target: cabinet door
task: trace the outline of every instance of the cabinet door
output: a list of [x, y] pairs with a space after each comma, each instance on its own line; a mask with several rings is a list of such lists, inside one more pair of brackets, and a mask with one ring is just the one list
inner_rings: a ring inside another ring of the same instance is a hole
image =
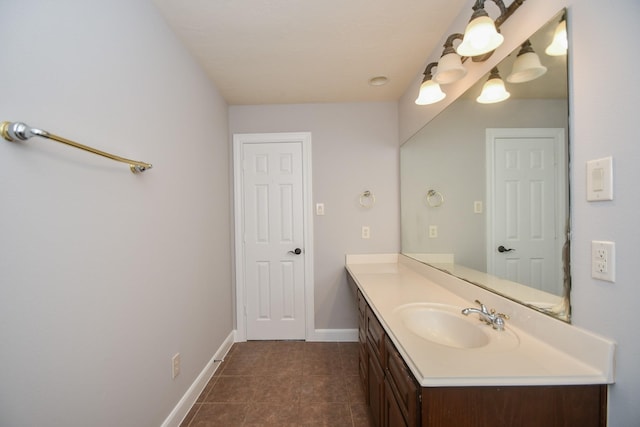
[[373, 311], [371, 310], [370, 306], [367, 306], [366, 313], [367, 338], [371, 344], [370, 353], [374, 353], [383, 369], [384, 367], [385, 358], [384, 353], [384, 340], [385, 334], [384, 330]]
[[367, 378], [368, 364], [367, 336], [366, 315], [366, 311], [367, 303], [359, 289], [357, 293], [358, 309], [358, 319], [359, 325], [358, 329], [359, 341], [359, 370], [360, 378], [368, 400], [368, 382]]
[[384, 421], [382, 425], [385, 427], [407, 427], [402, 411], [391, 389], [389, 381], [385, 379], [384, 407], [383, 415], [384, 417]]
[[369, 406], [371, 413], [373, 422], [376, 427], [381, 427], [382, 425], [384, 404], [384, 372], [379, 363], [371, 348], [371, 343], [369, 340], [368, 344], [369, 348], [368, 367], [368, 394]]
[[404, 361], [389, 338], [385, 335], [385, 352], [387, 359], [386, 363], [387, 369], [386, 377], [389, 382], [389, 387], [394, 394], [399, 408], [404, 417], [408, 426], [414, 427], [419, 425], [420, 414], [419, 399], [419, 388]]

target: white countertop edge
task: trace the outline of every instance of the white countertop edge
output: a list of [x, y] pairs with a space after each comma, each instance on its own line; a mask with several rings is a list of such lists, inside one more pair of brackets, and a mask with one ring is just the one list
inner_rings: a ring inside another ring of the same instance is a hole
[[469, 387], [483, 387], [481, 386], [490, 387], [538, 386], [593, 385], [604, 385], [608, 384], [606, 378], [599, 376], [575, 377], [538, 376], [536, 377], [519, 377], [514, 376], [510, 377], [475, 378], [453, 377], [425, 377], [419, 383], [421, 387], [456, 387], [460, 386]]
[[436, 377], [432, 376], [423, 376], [385, 321], [364, 290], [363, 295], [373, 310], [392, 341], [421, 385], [426, 387], [463, 386], [507, 386], [530, 385], [569, 385], [610, 384], [614, 383], [615, 342], [609, 340], [594, 333], [553, 318], [453, 276], [400, 254], [376, 254], [374, 255], [346, 255], [346, 266], [362, 290], [357, 276], [363, 272], [359, 264], [383, 264], [376, 266], [371, 266], [373, 274], [390, 271], [395, 263], [409, 267], [430, 281], [467, 300], [479, 299], [488, 306], [509, 315], [515, 326], [538, 339], [595, 369], [599, 373], [595, 375], [557, 375], [473, 377], [457, 376]]

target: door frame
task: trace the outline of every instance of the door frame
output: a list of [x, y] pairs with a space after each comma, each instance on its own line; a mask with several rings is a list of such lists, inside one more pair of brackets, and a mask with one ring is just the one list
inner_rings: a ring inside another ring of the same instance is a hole
[[[567, 198], [568, 184], [567, 179], [569, 166], [567, 162], [568, 151], [566, 141], [564, 128], [486, 128], [486, 188], [485, 192], [486, 202], [485, 210], [486, 216], [486, 251], [487, 257], [486, 261], [487, 273], [492, 274], [495, 256], [494, 227], [494, 203], [492, 190], [495, 185], [495, 167], [494, 163], [496, 138], [504, 137], [553, 138], [558, 142], [555, 146], [555, 162], [556, 196], [555, 205], [557, 218], [567, 218], [569, 207], [566, 202]], [[556, 226], [556, 254], [560, 257], [565, 240], [567, 224], [557, 221]], [[563, 269], [558, 269], [558, 279], [560, 284], [564, 284]]]
[[313, 246], [312, 175], [311, 132], [286, 132], [284, 133], [239, 133], [233, 135], [234, 197], [235, 293], [235, 342], [243, 342], [247, 340], [246, 327], [246, 286], [244, 270], [243, 229], [242, 219], [244, 215], [243, 198], [243, 169], [242, 148], [244, 144], [261, 143], [302, 143], [303, 217], [304, 260], [305, 326], [305, 333], [306, 339], [312, 337], [315, 331], [314, 286], [313, 262], [314, 258]]

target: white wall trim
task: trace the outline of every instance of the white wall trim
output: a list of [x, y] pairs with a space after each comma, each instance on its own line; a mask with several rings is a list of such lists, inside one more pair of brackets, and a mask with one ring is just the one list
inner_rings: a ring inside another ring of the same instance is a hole
[[243, 187], [242, 178], [242, 144], [247, 143], [282, 142], [302, 142], [302, 148], [304, 204], [303, 208], [304, 226], [303, 224], [305, 260], [305, 334], [308, 341], [315, 332], [314, 278], [313, 262], [314, 258], [312, 192], [312, 161], [311, 132], [287, 132], [285, 133], [241, 133], [233, 135], [234, 192], [235, 232], [235, 267], [236, 323], [236, 342], [246, 341], [246, 318], [245, 301], [246, 301], [243, 258], [243, 233], [241, 217], [243, 210], [241, 196]]
[[235, 331], [232, 331], [227, 337], [199, 375], [198, 376], [162, 424], [161, 427], [178, 427], [185, 418], [206, 386], [235, 341]]
[[358, 329], [315, 329], [312, 334], [307, 336], [307, 341], [326, 342], [358, 342]]

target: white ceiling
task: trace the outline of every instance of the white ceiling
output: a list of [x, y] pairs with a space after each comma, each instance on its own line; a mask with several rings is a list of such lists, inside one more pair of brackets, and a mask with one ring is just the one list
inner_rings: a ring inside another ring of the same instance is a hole
[[[466, 1], [461, 0], [154, 0], [167, 22], [205, 70], [230, 105], [293, 103], [397, 101], [415, 78], [420, 75], [428, 57], [438, 46], [443, 35]], [[386, 75], [390, 82], [383, 86], [368, 85], [370, 77]]]

